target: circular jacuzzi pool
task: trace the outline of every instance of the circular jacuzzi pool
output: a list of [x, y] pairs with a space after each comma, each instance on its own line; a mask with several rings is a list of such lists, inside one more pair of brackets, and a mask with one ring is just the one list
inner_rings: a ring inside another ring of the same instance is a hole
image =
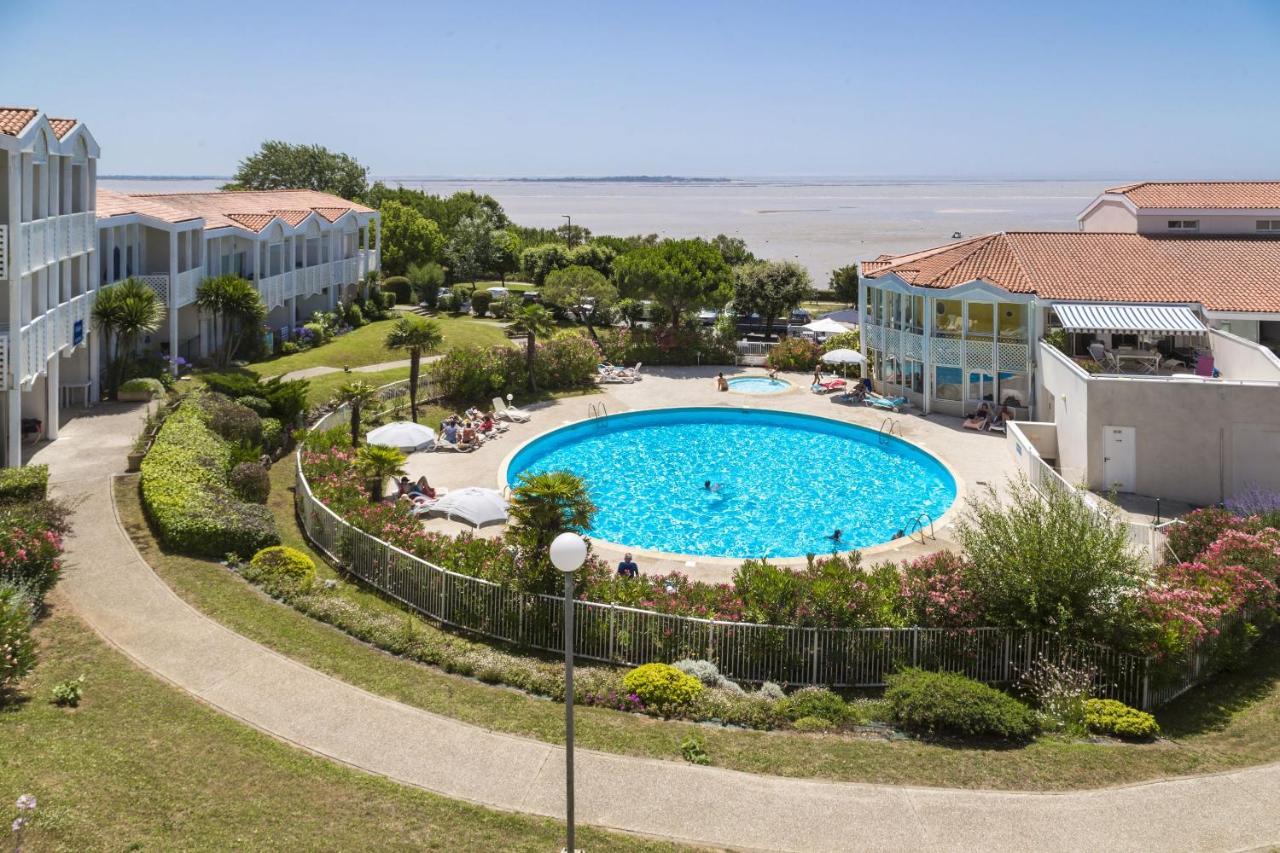
[[748, 394], [774, 394], [789, 390], [792, 386], [789, 382], [766, 376], [743, 376], [729, 379], [728, 384], [731, 391]]
[[[513, 486], [522, 474], [566, 469], [584, 478], [597, 511], [590, 535], [626, 547], [701, 556], [786, 558], [862, 548], [888, 541], [925, 513], [937, 520], [956, 500], [956, 480], [939, 460], [911, 443], [863, 427], [810, 415], [736, 408], [674, 408], [613, 415], [560, 428], [527, 443], [510, 458], [504, 477]], [[830, 537], [837, 528], [842, 532], [838, 542]]]

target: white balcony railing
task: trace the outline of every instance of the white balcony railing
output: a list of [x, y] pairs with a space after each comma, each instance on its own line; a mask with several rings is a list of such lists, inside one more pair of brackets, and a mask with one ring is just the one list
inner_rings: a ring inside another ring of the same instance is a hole
[[16, 358], [20, 353], [21, 359], [10, 366], [18, 384], [23, 384], [44, 372], [47, 360], [64, 349], [78, 343], [75, 339], [76, 325], [80, 323], [81, 343], [89, 330], [93, 301], [96, 294], [92, 291], [73, 298], [50, 309], [20, 329], [17, 336], [17, 346], [11, 348], [14, 352], [10, 358]]
[[15, 265], [19, 276], [61, 260], [73, 257], [93, 250], [97, 232], [94, 212], [90, 211], [45, 218], [20, 224], [17, 237], [19, 262]]
[[175, 300], [178, 308], [195, 302], [197, 289], [204, 276], [204, 270], [199, 267], [178, 273]]
[[324, 288], [334, 285], [355, 284], [360, 278], [360, 268], [364, 260], [358, 256], [305, 267], [263, 278], [258, 281], [258, 289], [268, 311], [283, 306], [288, 298], [303, 297], [319, 294]]

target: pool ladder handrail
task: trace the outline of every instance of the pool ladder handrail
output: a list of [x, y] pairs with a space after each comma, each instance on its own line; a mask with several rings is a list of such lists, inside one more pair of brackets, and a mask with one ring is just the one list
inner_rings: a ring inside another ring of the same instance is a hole
[[926, 529], [922, 522], [926, 520], [928, 524], [927, 537], [937, 540], [934, 520], [931, 514], [926, 511], [922, 511], [915, 519], [908, 533], [908, 538], [913, 537], [916, 532], [919, 532], [921, 536], [921, 544], [926, 544]]
[[[890, 417], [885, 417], [882, 422], [879, 429], [879, 441], [882, 445], [887, 443], [886, 436], [892, 436], [897, 428], [899, 438], [902, 435], [900, 427], [897, 421]], [[889, 426], [886, 432], [886, 424]]]
[[609, 413], [604, 402], [593, 402], [589, 404], [588, 413], [588, 419], [594, 419], [599, 418], [607, 420]]

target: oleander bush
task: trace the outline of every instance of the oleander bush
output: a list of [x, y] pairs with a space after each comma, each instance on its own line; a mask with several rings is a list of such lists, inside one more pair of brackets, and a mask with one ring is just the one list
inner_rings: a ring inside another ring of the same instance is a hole
[[48, 483], [48, 467], [44, 465], [31, 465], [18, 468], [0, 468], [0, 504], [45, 500], [47, 495]]
[[68, 530], [65, 508], [60, 504], [52, 501], [39, 500], [30, 502], [0, 504], [0, 583], [17, 588], [28, 598], [33, 608], [38, 611], [42, 605], [45, 594], [51, 589], [61, 571], [62, 538]]
[[687, 712], [704, 689], [702, 682], [672, 666], [660, 663], [650, 663], [638, 667], [625, 674], [623, 684], [627, 691], [636, 695], [646, 707], [652, 708], [665, 716], [677, 716]]
[[[638, 362], [653, 366], [729, 365], [736, 362], [736, 345], [731, 336], [724, 339], [702, 329], [681, 328], [674, 331], [650, 329], [598, 328], [597, 335], [602, 356], [612, 363], [632, 365]], [[655, 318], [655, 326], [665, 325]]]
[[1084, 704], [1084, 722], [1089, 731], [1099, 734], [1110, 735], [1126, 739], [1146, 740], [1157, 736], [1160, 731], [1159, 726], [1153, 715], [1133, 708], [1115, 700], [1107, 699], [1087, 699]]
[[270, 478], [267, 470], [260, 462], [241, 462], [233, 467], [229, 475], [228, 482], [236, 496], [247, 503], [262, 504], [266, 503], [270, 493]]
[[[164, 422], [151, 449], [141, 465], [141, 492], [143, 505], [161, 543], [172, 550], [195, 555], [218, 557], [230, 552], [248, 555], [279, 541], [273, 517], [265, 507], [240, 501], [230, 487], [231, 451], [227, 441], [211, 428], [215, 414], [232, 406], [254, 417], [260, 430], [260, 420], [248, 410], [214, 394], [200, 393], [187, 397]], [[235, 414], [237, 424], [245, 420]]]
[[817, 365], [822, 352], [821, 347], [813, 341], [800, 337], [787, 337], [770, 349], [767, 359], [768, 366], [776, 370], [791, 371], [810, 371]]
[[991, 737], [1019, 742], [1031, 739], [1037, 733], [1037, 720], [1031, 709], [1011, 696], [977, 681], [955, 673], [933, 672], [917, 669], [907, 669], [888, 677], [885, 698], [892, 721], [906, 730], [927, 735], [951, 735], [967, 737]]
[[[491, 347], [469, 346], [453, 348], [428, 367], [429, 375], [436, 383], [445, 397], [463, 403], [487, 403], [491, 398], [527, 388], [528, 377], [524, 350], [505, 345]], [[567, 332], [535, 345], [534, 377], [540, 390], [551, 391], [588, 387], [593, 383], [600, 357], [599, 351], [589, 339], [576, 332]]]
[[36, 658], [35, 643], [31, 635], [32, 617], [32, 606], [28, 599], [17, 587], [0, 580], [0, 705], [4, 704], [21, 679], [34, 667]]

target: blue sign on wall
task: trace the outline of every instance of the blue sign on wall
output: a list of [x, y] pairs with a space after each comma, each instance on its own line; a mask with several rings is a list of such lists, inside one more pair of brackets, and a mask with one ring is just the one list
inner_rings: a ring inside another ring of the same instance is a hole
[[78, 345], [82, 343], [84, 339], [84, 320], [75, 320], [73, 326], [73, 336], [72, 345]]

